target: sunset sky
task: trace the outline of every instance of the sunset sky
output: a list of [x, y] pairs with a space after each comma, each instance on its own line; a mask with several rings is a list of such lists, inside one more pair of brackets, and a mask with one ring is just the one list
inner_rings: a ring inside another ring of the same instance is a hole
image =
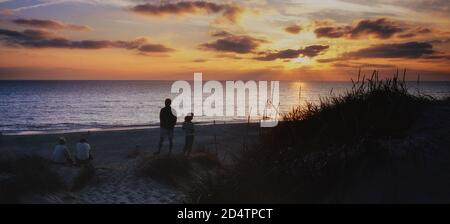
[[89, 79], [100, 80], [105, 79], [124, 80], [147, 79], [191, 79], [193, 72], [203, 72], [206, 79], [260, 79], [283, 80], [348, 80], [355, 75], [360, 67], [367, 73], [376, 68], [384, 75], [391, 75], [397, 69], [407, 68], [408, 79], [415, 80], [419, 73], [422, 80], [450, 80], [450, 0], [290, 0], [206, 1], [106, 0], [0, 0], [0, 79]]

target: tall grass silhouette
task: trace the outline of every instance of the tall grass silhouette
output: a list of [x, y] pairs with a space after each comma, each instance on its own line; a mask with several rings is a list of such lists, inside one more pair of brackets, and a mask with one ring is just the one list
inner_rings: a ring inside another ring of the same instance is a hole
[[378, 71], [374, 71], [368, 79], [359, 72], [357, 80], [352, 80], [354, 86], [344, 94], [322, 98], [319, 104], [308, 103], [282, 115], [283, 121], [276, 127], [262, 134], [259, 143], [242, 151], [239, 159], [227, 175], [221, 176], [220, 185], [211, 186], [198, 194], [204, 194], [196, 198], [203, 198], [203, 202], [281, 202], [285, 203], [310, 202], [341, 202], [347, 184], [363, 173], [371, 173], [389, 169], [392, 154], [389, 148], [382, 144], [383, 140], [387, 140], [404, 137], [423, 106], [437, 101], [430, 97], [422, 95], [414, 95], [408, 92], [405, 82], [406, 69], [400, 79], [399, 71], [391, 78], [380, 81]]
[[35, 194], [42, 194], [54, 192], [62, 190], [64, 188], [64, 184], [59, 175], [50, 168], [50, 162], [44, 158], [34, 155], [28, 155], [13, 159], [7, 158], [0, 159], [0, 176], [4, 175], [6, 178], [0, 180], [0, 203], [19, 203], [24, 197]]

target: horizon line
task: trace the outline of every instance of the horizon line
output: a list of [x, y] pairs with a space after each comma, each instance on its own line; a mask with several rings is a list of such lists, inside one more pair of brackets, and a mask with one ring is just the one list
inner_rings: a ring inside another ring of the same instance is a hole
[[[195, 81], [192, 79], [0, 79], [0, 82], [7, 81]], [[281, 80], [273, 80], [269, 79], [265, 80], [259, 79], [236, 79], [232, 80], [216, 79], [204, 79], [201, 81], [275, 81], [302, 82], [352, 82], [351, 78], [348, 81], [344, 80], [295, 80], [291, 79]], [[450, 80], [431, 80], [421, 79], [420, 82], [450, 82]], [[417, 82], [417, 80], [412, 80], [414, 79], [409, 80], [407, 79], [404, 81], [409, 82]]]

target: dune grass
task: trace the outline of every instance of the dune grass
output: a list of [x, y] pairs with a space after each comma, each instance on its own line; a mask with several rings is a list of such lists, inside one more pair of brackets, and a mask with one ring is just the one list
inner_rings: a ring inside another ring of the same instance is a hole
[[59, 191], [59, 190], [63, 189], [64, 185], [58, 174], [51, 170], [49, 161], [39, 156], [31, 155], [33, 156], [25, 156], [14, 159], [3, 159], [0, 163], [0, 174], [5, 177], [0, 184], [0, 203], [19, 203], [24, 196], [31, 194], [41, 194]]
[[137, 171], [138, 175], [155, 180], [159, 182], [173, 186], [189, 195], [193, 196], [187, 198], [186, 202], [191, 203], [197, 202], [194, 195], [202, 195], [212, 189], [218, 189], [211, 187], [216, 186], [216, 182], [212, 183], [208, 183], [208, 179], [213, 182], [221, 178], [217, 178], [223, 169], [222, 164], [216, 154], [205, 152], [200, 152], [196, 151], [189, 156], [180, 155], [160, 156], [143, 156], [140, 161], [137, 167]]
[[190, 177], [191, 173], [192, 166], [190, 160], [186, 157], [182, 155], [173, 155], [169, 156], [144, 156], [141, 160], [138, 166], [137, 170], [140, 175], [165, 183], [173, 185], [177, 185], [181, 179]]
[[375, 172], [380, 172], [388, 166], [391, 159], [390, 149], [381, 143], [385, 140], [404, 137], [406, 132], [413, 123], [422, 107], [436, 101], [430, 97], [410, 94], [407, 90], [404, 79], [399, 79], [398, 72], [392, 79], [378, 80], [378, 74], [375, 70], [369, 79], [359, 77], [353, 84], [353, 88], [342, 95], [323, 98], [318, 105], [309, 103], [305, 106], [299, 106], [290, 112], [283, 115], [283, 121], [276, 127], [263, 134], [258, 144], [244, 149], [234, 167], [225, 175], [221, 176], [220, 182], [208, 179], [193, 197], [198, 203], [221, 202], [240, 202], [253, 203], [278, 202], [287, 203], [310, 202], [323, 202], [333, 200], [338, 203], [343, 188], [357, 176]]

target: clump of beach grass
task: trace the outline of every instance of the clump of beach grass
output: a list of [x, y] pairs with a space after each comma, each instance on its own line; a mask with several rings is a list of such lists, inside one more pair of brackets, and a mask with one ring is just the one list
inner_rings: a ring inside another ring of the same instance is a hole
[[19, 203], [25, 196], [33, 194], [44, 194], [58, 191], [63, 189], [64, 185], [57, 173], [50, 169], [50, 162], [44, 158], [34, 155], [29, 155], [11, 159], [13, 158], [3, 159], [0, 163], [1, 170], [0, 174], [6, 177], [2, 181], [0, 188], [0, 203]]
[[188, 196], [188, 203], [206, 203], [210, 204], [219, 203], [231, 203], [239, 201], [239, 196], [236, 183], [233, 176], [226, 169], [220, 168], [221, 169], [216, 169], [201, 176], [194, 182], [191, 185], [186, 191]]
[[180, 181], [184, 178], [190, 177], [192, 168], [191, 161], [186, 157], [182, 155], [170, 155], [166, 156], [146, 156], [142, 157], [138, 165], [137, 170], [139, 174], [145, 177], [151, 178], [158, 181], [173, 185], [178, 185]]
[[[218, 186], [221, 186], [222, 179], [217, 177], [223, 176], [224, 166], [216, 154], [205, 151], [198, 152], [197, 151], [189, 156], [178, 154], [179, 155], [156, 156], [152, 155], [141, 157], [137, 167], [137, 171], [138, 175], [158, 181], [165, 184], [171, 185], [186, 193], [189, 196], [186, 200], [187, 203], [197, 203], [199, 199], [200, 201], [208, 200], [204, 193], [208, 192], [211, 190], [219, 189]], [[202, 198], [195, 198], [198, 196]], [[228, 185], [223, 186], [228, 187]]]

